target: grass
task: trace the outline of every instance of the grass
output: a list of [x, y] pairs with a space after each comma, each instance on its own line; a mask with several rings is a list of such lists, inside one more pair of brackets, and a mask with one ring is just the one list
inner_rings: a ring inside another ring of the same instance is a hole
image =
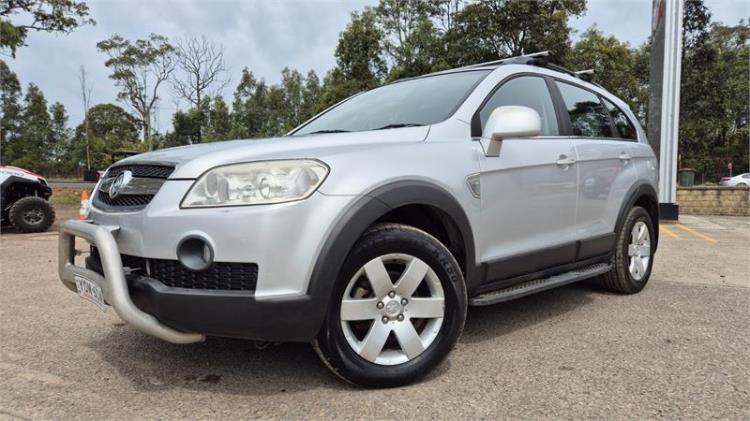
[[80, 178], [71, 178], [59, 177], [57, 178], [53, 177], [51, 178], [47, 178], [48, 183], [49, 182], [81, 182], [84, 181]]
[[77, 188], [53, 187], [53, 193], [49, 200], [52, 205], [56, 207], [73, 207], [77, 208], [80, 207], [81, 193], [83, 189]]

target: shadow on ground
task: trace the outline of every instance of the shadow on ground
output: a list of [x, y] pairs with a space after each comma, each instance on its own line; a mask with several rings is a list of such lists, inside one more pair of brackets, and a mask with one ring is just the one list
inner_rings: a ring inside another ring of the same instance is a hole
[[[259, 350], [254, 342], [221, 338], [210, 338], [204, 343], [189, 345], [173, 345], [145, 335], [122, 323], [117, 323], [106, 335], [88, 344], [105, 362], [116, 370], [138, 390], [147, 391], [179, 388], [204, 391], [209, 390], [240, 395], [263, 395], [304, 391], [321, 388], [330, 389], [351, 388], [328, 371], [309, 344], [301, 343], [275, 344]], [[467, 345], [498, 338], [518, 330], [530, 329], [535, 325], [551, 318], [556, 318], [587, 305], [594, 300], [590, 295], [602, 292], [594, 283], [581, 283], [573, 286], [560, 288], [496, 306], [470, 308], [461, 343]], [[450, 358], [427, 376], [424, 381], [439, 377], [450, 368]]]

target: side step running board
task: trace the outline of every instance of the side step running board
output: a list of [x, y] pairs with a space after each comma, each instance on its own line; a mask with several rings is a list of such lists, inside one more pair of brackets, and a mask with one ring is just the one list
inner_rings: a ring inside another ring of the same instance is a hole
[[473, 297], [469, 300], [469, 304], [473, 306], [485, 306], [508, 301], [546, 290], [565, 285], [606, 273], [611, 270], [611, 265], [607, 263], [601, 263], [588, 266], [565, 273], [549, 277], [524, 282], [494, 291], [489, 292]]

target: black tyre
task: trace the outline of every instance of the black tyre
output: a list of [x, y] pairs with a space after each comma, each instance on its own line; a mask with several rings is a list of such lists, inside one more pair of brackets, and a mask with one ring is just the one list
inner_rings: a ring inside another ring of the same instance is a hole
[[647, 211], [641, 207], [634, 207], [629, 212], [616, 239], [616, 247], [611, 260], [612, 270], [603, 276], [604, 286], [611, 291], [628, 294], [637, 293], [644, 288], [649, 279], [653, 264], [653, 242], [656, 238], [652, 219]]
[[53, 207], [43, 198], [32, 196], [19, 199], [11, 207], [9, 213], [9, 221], [18, 230], [26, 233], [46, 231], [53, 224], [55, 217], [55, 212]]
[[381, 224], [367, 231], [356, 244], [345, 261], [335, 285], [326, 320], [313, 345], [323, 362], [338, 376], [349, 382], [368, 387], [391, 387], [411, 383], [437, 366], [454, 347], [463, 329], [467, 306], [466, 288], [460, 267], [448, 249], [434, 237], [421, 230], [400, 224]]

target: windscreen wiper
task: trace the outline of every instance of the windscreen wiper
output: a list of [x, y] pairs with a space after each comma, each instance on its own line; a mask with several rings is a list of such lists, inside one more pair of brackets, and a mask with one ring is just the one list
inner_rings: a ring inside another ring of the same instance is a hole
[[424, 124], [414, 123], [393, 123], [395, 124], [390, 124], [385, 126], [374, 129], [372, 130], [380, 130], [397, 128], [414, 127], [424, 126]]
[[326, 130], [323, 130], [315, 131], [308, 134], [318, 134], [337, 133], [342, 133], [349, 132], [348, 130], [338, 129], [330, 129]]

